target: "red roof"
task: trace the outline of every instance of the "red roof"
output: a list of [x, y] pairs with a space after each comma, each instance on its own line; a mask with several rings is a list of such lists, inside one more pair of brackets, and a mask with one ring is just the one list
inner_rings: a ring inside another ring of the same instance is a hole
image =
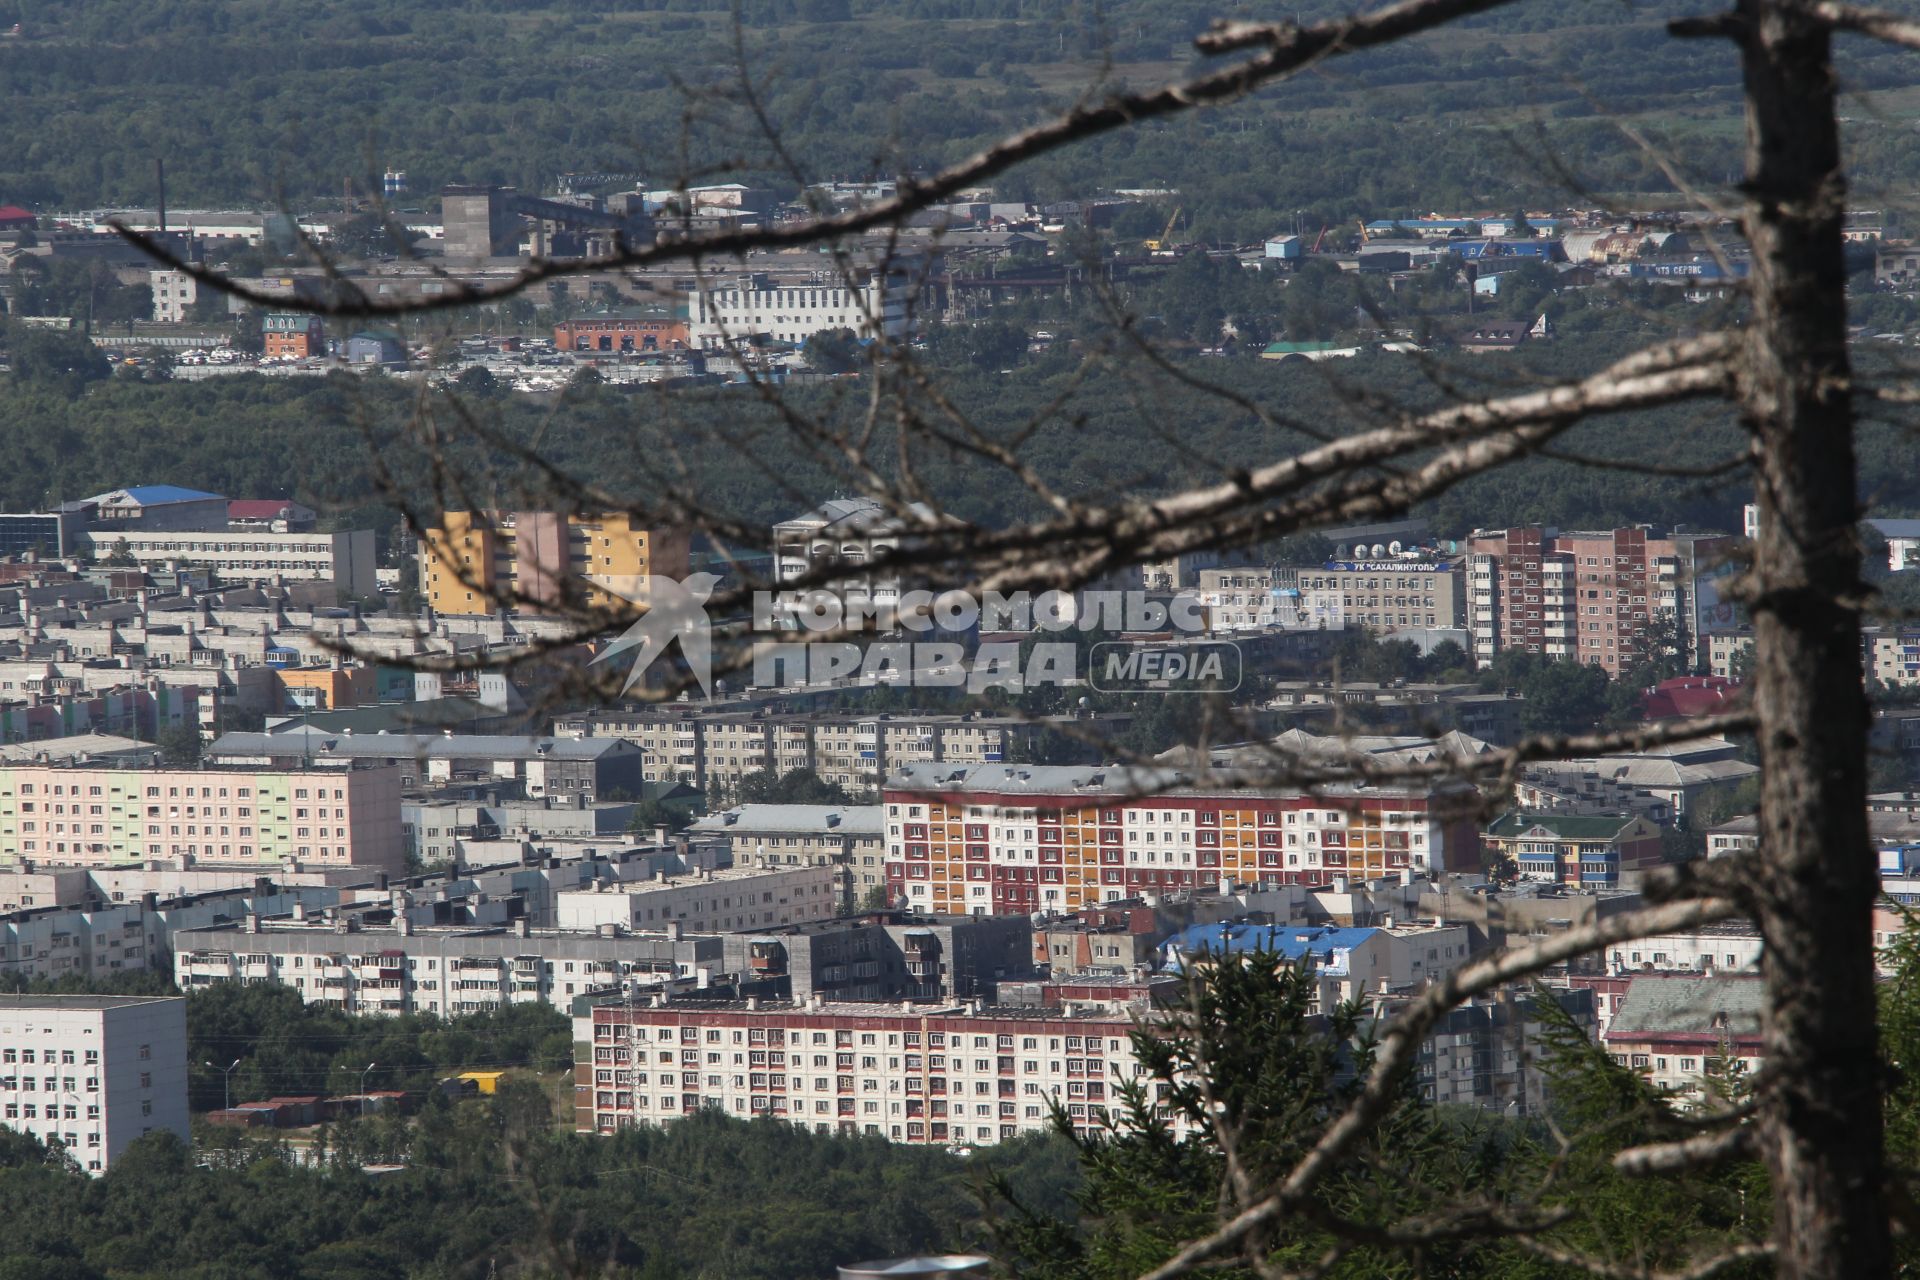
[[1739, 698], [1740, 682], [1717, 676], [1688, 676], [1666, 680], [1642, 696], [1643, 715], [1648, 719], [1693, 718], [1716, 714], [1729, 708]]
[[229, 502], [229, 519], [273, 519], [288, 511], [293, 504], [284, 500], [234, 500]]
[[35, 215], [29, 211], [17, 205], [0, 206], [0, 223], [26, 221], [30, 222], [36, 220]]

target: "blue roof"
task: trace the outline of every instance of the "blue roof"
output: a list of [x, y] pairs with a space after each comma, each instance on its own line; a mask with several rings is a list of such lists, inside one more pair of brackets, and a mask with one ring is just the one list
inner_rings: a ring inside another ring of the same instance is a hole
[[[209, 500], [226, 501], [222, 496], [179, 486], [158, 485], [128, 486], [123, 491], [135, 502], [144, 506], [161, 505], [170, 503]], [[97, 501], [111, 495], [101, 494], [88, 501]]]
[[1296, 963], [1309, 955], [1322, 964], [1330, 961], [1334, 952], [1350, 950], [1361, 945], [1376, 933], [1378, 929], [1331, 926], [1285, 926], [1227, 923], [1192, 926], [1174, 935], [1164, 946], [1170, 961], [1177, 969], [1180, 957], [1204, 952], [1217, 955], [1265, 951]]

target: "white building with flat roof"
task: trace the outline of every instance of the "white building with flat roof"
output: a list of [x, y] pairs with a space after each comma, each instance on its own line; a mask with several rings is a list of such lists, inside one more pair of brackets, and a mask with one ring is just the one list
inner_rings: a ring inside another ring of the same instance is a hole
[[86, 537], [95, 555], [102, 558], [124, 553], [146, 568], [171, 563], [208, 567], [224, 582], [282, 580], [332, 580], [341, 599], [378, 596], [376, 542], [372, 530], [326, 532], [220, 531], [147, 531], [99, 530]]
[[675, 923], [687, 932], [731, 932], [831, 918], [839, 914], [845, 897], [846, 868], [832, 864], [761, 870], [733, 869], [556, 893], [557, 925], [564, 932], [602, 929], [653, 930]]
[[0, 994], [0, 1125], [31, 1135], [50, 1146], [58, 1142], [87, 1173], [99, 1174], [136, 1139], [162, 1128], [188, 1140], [187, 1043], [184, 997], [163, 997]]

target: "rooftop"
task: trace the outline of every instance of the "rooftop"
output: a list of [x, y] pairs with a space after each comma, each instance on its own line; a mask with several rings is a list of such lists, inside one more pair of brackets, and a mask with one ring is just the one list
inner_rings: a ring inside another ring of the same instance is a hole
[[697, 834], [744, 835], [755, 833], [780, 834], [796, 832], [853, 834], [877, 836], [883, 833], [882, 805], [824, 805], [749, 803], [718, 813], [708, 814], [692, 824], [690, 831]]
[[255, 756], [282, 757], [310, 752], [315, 758], [386, 759], [399, 757], [592, 760], [640, 749], [615, 736], [579, 739], [501, 735], [413, 735], [409, 734], [332, 732], [302, 727], [278, 733], [229, 732], [218, 737], [208, 750], [210, 756]]
[[1751, 1037], [1759, 1035], [1764, 989], [1758, 977], [1711, 977], [1647, 976], [1632, 979], [1625, 997], [1613, 1016], [1605, 1040], [1640, 1038], [1645, 1036]]
[[133, 486], [92, 496], [84, 501], [99, 504], [152, 506], [212, 500], [224, 500], [223, 496], [178, 486], [161, 484], [153, 485]]
[[0, 1011], [16, 1010], [26, 1012], [68, 1010], [100, 1010], [172, 1002], [184, 1002], [184, 996], [92, 995], [58, 994], [54, 995], [40, 995], [0, 993]]
[[1538, 827], [1561, 839], [1584, 840], [1611, 840], [1640, 819], [1632, 815], [1590, 815], [1534, 814], [1507, 812], [1487, 828], [1486, 834], [1495, 837], [1513, 837]]

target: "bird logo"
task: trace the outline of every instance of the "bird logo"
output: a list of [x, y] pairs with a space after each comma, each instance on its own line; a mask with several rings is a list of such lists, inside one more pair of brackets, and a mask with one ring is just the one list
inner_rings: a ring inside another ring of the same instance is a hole
[[614, 578], [594, 578], [596, 584], [643, 610], [639, 617], [592, 661], [598, 665], [632, 649], [638, 649], [621, 692], [628, 693], [640, 682], [651, 663], [677, 638], [686, 664], [704, 693], [711, 698], [711, 621], [704, 606], [720, 580], [716, 574], [695, 573], [682, 580], [654, 575], [632, 575]]

